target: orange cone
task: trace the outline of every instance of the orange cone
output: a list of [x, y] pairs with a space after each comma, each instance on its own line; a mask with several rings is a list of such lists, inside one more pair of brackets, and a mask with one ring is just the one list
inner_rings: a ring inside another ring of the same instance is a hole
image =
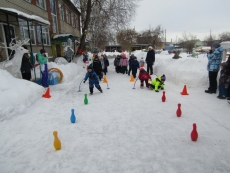
[[107, 83], [108, 82], [106, 76], [104, 76], [103, 81], [103, 83]]
[[135, 81], [133, 75], [131, 75], [130, 82], [134, 82]]
[[46, 98], [50, 98], [51, 97], [50, 92], [50, 88], [48, 88], [45, 94], [42, 95], [42, 97]]
[[187, 92], [187, 88], [185, 84], [183, 90], [181, 93], [181, 95], [189, 95]]

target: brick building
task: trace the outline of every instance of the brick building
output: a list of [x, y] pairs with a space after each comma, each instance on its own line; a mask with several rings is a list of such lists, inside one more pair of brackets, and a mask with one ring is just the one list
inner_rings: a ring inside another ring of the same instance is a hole
[[[8, 45], [12, 38], [17, 37], [18, 40], [24, 40], [30, 38], [30, 43], [27, 44], [27, 46], [32, 52], [36, 53], [42, 48], [46, 49], [49, 56], [57, 57], [58, 56], [64, 56], [63, 49], [68, 44], [67, 40], [72, 40], [72, 48], [75, 49], [76, 41], [80, 41], [80, 13], [70, 0], [0, 0], [0, 42], [4, 43]], [[0, 61], [5, 59], [9, 57], [13, 53], [8, 49], [0, 48]], [[52, 38], [55, 36], [55, 39]]]

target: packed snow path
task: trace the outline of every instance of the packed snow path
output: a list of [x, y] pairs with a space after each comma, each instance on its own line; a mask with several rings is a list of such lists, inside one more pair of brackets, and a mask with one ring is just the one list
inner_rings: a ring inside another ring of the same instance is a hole
[[[84, 106], [84, 94], [89, 93], [88, 84], [82, 84], [81, 92], [78, 92], [78, 87], [85, 74], [85, 70], [71, 82], [51, 87], [51, 99], [42, 98], [21, 114], [19, 114], [11, 119], [0, 122], [1, 129], [0, 134], [0, 173], [7, 173], [81, 173], [186, 173], [205, 173], [230, 172], [230, 147], [229, 106], [225, 100], [218, 100], [215, 95], [204, 94], [204, 88], [188, 89], [189, 96], [180, 95], [183, 87], [166, 81], [165, 89], [166, 93], [166, 103], [161, 102], [162, 90], [158, 93], [145, 89], [140, 89], [140, 81], [136, 82], [136, 89], [132, 89], [134, 84], [129, 82], [130, 78], [127, 74], [116, 74], [111, 60], [107, 77], [110, 89], [108, 89], [106, 84], [100, 83], [103, 93], [94, 88], [94, 95], [88, 96], [89, 104]], [[56, 151], [53, 146], [53, 130], [58, 130], [58, 136], [62, 143], [62, 150]], [[199, 137], [197, 142], [192, 142], [190, 136], [193, 123], [196, 123]], [[70, 124], [71, 108], [75, 109], [77, 123]], [[178, 103], [182, 104], [182, 116], [178, 119], [176, 112]]]

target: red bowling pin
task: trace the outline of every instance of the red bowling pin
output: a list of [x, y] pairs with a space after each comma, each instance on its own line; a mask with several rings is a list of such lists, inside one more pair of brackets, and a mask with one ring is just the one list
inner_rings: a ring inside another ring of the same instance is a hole
[[198, 137], [198, 133], [196, 129], [196, 123], [193, 124], [193, 129], [191, 133], [191, 140], [193, 141], [197, 141]]
[[162, 100], [162, 102], [165, 102], [166, 100], [165, 91], [163, 91]]
[[181, 108], [181, 104], [179, 102], [178, 107], [178, 108], [176, 112], [177, 117], [180, 117], [182, 113]]

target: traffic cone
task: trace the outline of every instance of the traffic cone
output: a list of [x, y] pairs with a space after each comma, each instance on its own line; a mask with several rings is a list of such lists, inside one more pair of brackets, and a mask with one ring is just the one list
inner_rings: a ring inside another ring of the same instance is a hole
[[50, 92], [50, 88], [48, 88], [45, 94], [42, 95], [42, 97], [46, 98], [50, 98], [51, 97]]
[[108, 82], [106, 76], [104, 76], [103, 81], [103, 83], [107, 83]]
[[181, 93], [181, 95], [189, 95], [187, 92], [187, 88], [185, 84], [183, 90]]
[[130, 82], [134, 82], [135, 81], [133, 75], [131, 75]]

